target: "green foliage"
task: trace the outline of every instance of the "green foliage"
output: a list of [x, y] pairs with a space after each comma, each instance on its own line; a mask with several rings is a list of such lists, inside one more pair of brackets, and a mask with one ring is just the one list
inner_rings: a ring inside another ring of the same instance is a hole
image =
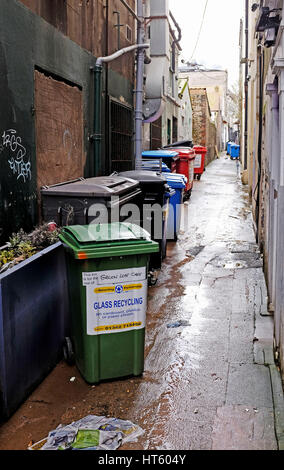
[[14, 260], [15, 258], [15, 252], [12, 250], [2, 250], [0, 253], [0, 268], [4, 265]]
[[25, 233], [23, 229], [16, 233], [13, 233], [9, 240], [8, 246], [4, 250], [0, 251], [0, 271], [5, 269], [7, 264], [7, 268], [15, 265], [24, 260], [29, 258], [43, 249], [59, 241], [60, 228], [50, 232], [48, 224], [43, 224], [43, 225], [36, 227], [34, 231], [29, 234]]

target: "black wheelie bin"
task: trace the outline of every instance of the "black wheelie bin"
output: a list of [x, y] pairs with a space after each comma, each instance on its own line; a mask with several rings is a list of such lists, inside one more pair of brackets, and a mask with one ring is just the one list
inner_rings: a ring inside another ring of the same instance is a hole
[[121, 208], [128, 203], [136, 203], [138, 198], [141, 194], [138, 182], [125, 177], [113, 176], [103, 176], [85, 179], [83, 177], [76, 180], [44, 187], [41, 189], [42, 209], [43, 220], [46, 222], [53, 220], [60, 226], [77, 225], [87, 225], [90, 223], [99, 223], [124, 222], [120, 215]]

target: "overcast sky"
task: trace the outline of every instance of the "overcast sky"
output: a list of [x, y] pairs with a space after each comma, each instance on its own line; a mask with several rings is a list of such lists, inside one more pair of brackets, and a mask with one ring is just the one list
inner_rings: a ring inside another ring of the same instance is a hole
[[[238, 80], [239, 66], [239, 41], [240, 19], [244, 17], [245, 0], [208, 0], [208, 4], [202, 30], [197, 48], [192, 60], [203, 64], [209, 68], [218, 68], [227, 69], [229, 73], [229, 86]], [[181, 57], [187, 61], [191, 59], [195, 46], [203, 15], [206, 0], [170, 0], [170, 9], [176, 19], [182, 30], [182, 42], [181, 40], [182, 52]]]

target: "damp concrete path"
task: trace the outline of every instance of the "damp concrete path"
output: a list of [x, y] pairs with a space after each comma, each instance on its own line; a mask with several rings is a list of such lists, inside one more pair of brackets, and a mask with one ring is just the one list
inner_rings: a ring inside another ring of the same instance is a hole
[[[270, 375], [274, 367], [272, 350], [273, 320], [266, 312], [266, 290], [262, 267], [262, 259], [255, 241], [247, 189], [240, 183], [238, 163], [223, 156], [209, 165], [200, 182], [196, 182], [190, 201], [184, 205], [182, 232], [177, 243], [171, 243], [157, 285], [149, 289], [145, 359], [145, 371], [142, 377], [107, 382], [96, 386], [86, 385], [76, 368], [61, 362], [0, 430], [0, 449], [25, 449], [30, 442], [40, 440], [61, 423], [66, 424], [90, 414], [104, 415], [128, 419], [140, 425], [145, 431], [137, 442], [124, 445], [121, 449], [150, 450], [277, 450], [274, 401]], [[180, 321], [181, 327], [171, 328], [167, 326]]]

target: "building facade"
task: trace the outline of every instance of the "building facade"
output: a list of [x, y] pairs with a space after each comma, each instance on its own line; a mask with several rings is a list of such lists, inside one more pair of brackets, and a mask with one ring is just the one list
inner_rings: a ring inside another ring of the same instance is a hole
[[194, 144], [206, 147], [207, 151], [205, 164], [208, 165], [216, 156], [217, 134], [216, 126], [212, 118], [211, 111], [206, 88], [191, 88], [190, 91], [192, 110], [192, 138]]
[[212, 117], [215, 123], [217, 131], [217, 146], [219, 151], [225, 150], [229, 136], [228, 123], [228, 111], [227, 107], [228, 87], [228, 72], [225, 70], [200, 70], [200, 68], [194, 68], [190, 66], [183, 65], [180, 69], [180, 77], [189, 78], [189, 88], [204, 88], [206, 89]]
[[144, 124], [143, 122], [144, 136], [143, 146], [145, 150], [155, 150], [179, 140], [180, 135], [185, 135], [188, 140], [191, 133], [190, 115], [191, 111], [190, 100], [184, 100], [179, 98], [179, 78], [178, 69], [179, 57], [181, 49], [179, 42], [181, 38], [181, 31], [169, 8], [169, 0], [150, 0], [146, 5], [146, 42], [150, 42], [150, 56], [151, 62], [145, 65]]
[[[246, 179], [249, 185], [253, 208], [254, 225], [257, 239], [263, 253], [269, 300], [268, 307], [270, 312], [274, 317], [274, 348], [276, 361], [281, 365], [282, 373], [284, 378], [284, 303], [283, 299], [284, 285], [284, 269], [283, 265], [284, 245], [284, 110], [284, 20], [282, 16], [283, 6], [283, 0], [265, 0], [256, 5], [251, 1], [247, 2], [246, 20], [248, 26], [248, 35], [243, 38], [243, 52], [247, 51], [242, 60], [243, 65], [244, 87], [248, 97], [244, 99], [245, 110], [242, 122], [243, 133], [242, 140], [243, 144], [242, 161]], [[244, 120], [247, 112], [247, 124]]]
[[193, 141], [192, 134], [192, 124], [193, 116], [191, 100], [190, 90], [188, 82], [188, 79], [180, 78], [178, 83], [179, 85], [179, 90], [180, 108], [179, 118], [178, 133], [178, 141]]

